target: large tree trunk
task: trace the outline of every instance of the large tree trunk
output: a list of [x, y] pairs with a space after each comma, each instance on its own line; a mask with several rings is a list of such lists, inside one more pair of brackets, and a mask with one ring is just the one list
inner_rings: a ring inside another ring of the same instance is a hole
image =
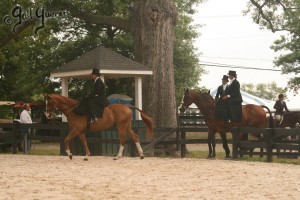
[[131, 30], [133, 34], [134, 46], [134, 53], [137, 61], [147, 66], [153, 70], [153, 75], [145, 77], [143, 80], [143, 110], [153, 118], [155, 126], [164, 127], [172, 127], [177, 126], [176, 115], [175, 87], [174, 78], [173, 55], [173, 47], [175, 36], [175, 28], [177, 16], [177, 12], [175, 4], [173, 0], [135, 0], [134, 4], [131, 5]]

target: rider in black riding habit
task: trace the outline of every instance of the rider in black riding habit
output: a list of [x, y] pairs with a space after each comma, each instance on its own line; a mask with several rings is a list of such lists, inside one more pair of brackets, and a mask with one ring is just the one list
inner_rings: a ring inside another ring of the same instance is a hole
[[216, 109], [216, 117], [219, 118], [224, 119], [222, 120], [228, 121], [228, 109], [227, 102], [226, 100], [222, 100], [222, 97], [226, 95], [226, 91], [228, 87], [228, 81], [229, 83], [228, 77], [227, 75], [223, 75], [222, 81], [222, 85], [219, 86], [217, 90], [216, 97], [215, 95]]
[[222, 108], [227, 110], [227, 116], [225, 116], [225, 118], [235, 122], [241, 122], [242, 120], [242, 104], [243, 100], [240, 91], [240, 84], [237, 79], [237, 76], [236, 71], [229, 71], [228, 75], [229, 77], [229, 82], [228, 86], [225, 91], [225, 93], [221, 99], [226, 102], [227, 105], [224, 107]]
[[101, 75], [98, 69], [93, 69], [91, 76], [92, 80], [94, 80], [93, 89], [90, 94], [88, 98], [86, 98], [81, 101], [79, 106], [75, 108], [74, 109], [73, 111], [78, 114], [87, 114], [89, 118], [91, 123], [97, 121], [97, 117], [102, 117], [104, 109], [109, 103], [108, 102], [106, 94], [105, 85], [103, 81], [101, 80], [100, 75]]

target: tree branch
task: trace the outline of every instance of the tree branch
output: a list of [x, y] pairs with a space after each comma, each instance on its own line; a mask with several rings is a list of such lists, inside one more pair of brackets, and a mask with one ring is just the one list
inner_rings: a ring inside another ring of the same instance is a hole
[[268, 23], [271, 30], [273, 32], [280, 31], [277, 29], [275, 29], [271, 20], [272, 19], [270, 19], [265, 15], [263, 11], [263, 7], [266, 5], [267, 1], [266, 1], [261, 5], [260, 5], [254, 0], [250, 0], [253, 5], [258, 9], [259, 13], [260, 16]]
[[[267, 26], [272, 32], [283, 31], [288, 31], [290, 32], [293, 31], [287, 28], [276, 28], [273, 23], [272, 20], [274, 20], [270, 18], [264, 13], [263, 8], [269, 1], [267, 0], [261, 5], [259, 5], [259, 3], [254, 0], [250, 0], [250, 1], [258, 10], [259, 16], [257, 17], [260, 17], [267, 22], [268, 26]], [[284, 4], [279, 0], [276, 0], [277, 3], [283, 8], [284, 12], [288, 12], [288, 10]], [[259, 24], [259, 18], [256, 23]]]
[[276, 0], [278, 4], [280, 4], [285, 12], [286, 10], [287, 12], [287, 9], [285, 5], [279, 0]]
[[37, 21], [38, 21], [38, 17], [37, 19], [36, 17], [26, 21], [19, 26], [18, 27], [16, 31], [17, 32], [12, 32], [0, 41], [0, 50], [3, 47], [13, 39], [16, 37], [23, 31], [28, 27], [32, 25]]
[[107, 25], [112, 26], [125, 31], [130, 31], [130, 27], [129, 20], [127, 19], [118, 17], [93, 15], [86, 13], [80, 10], [70, 3], [65, 1], [63, 2], [59, 1], [58, 3], [57, 0], [54, 6], [63, 9], [67, 9], [71, 14], [73, 16], [80, 19], [85, 21], [91, 23], [99, 25]]

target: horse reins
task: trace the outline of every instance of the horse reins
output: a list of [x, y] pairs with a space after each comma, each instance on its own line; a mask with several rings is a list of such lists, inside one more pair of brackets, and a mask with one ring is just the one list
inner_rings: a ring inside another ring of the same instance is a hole
[[[59, 109], [60, 110], [63, 112], [69, 109], [73, 108], [78, 105], [79, 105], [79, 101], [78, 103], [76, 103], [68, 107], [63, 109], [58, 106], [57, 106]], [[46, 106], [46, 112], [51, 111], [47, 109], [47, 108]], [[68, 116], [69, 116], [71, 112], [67, 114], [69, 115], [65, 116], [68, 118]], [[51, 99], [52, 102], [50, 103], [54, 104], [53, 101], [53, 99]]]

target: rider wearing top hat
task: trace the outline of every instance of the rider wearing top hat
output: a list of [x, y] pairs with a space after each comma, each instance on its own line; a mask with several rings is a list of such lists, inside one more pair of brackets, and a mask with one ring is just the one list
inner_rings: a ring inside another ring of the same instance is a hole
[[90, 97], [88, 101], [89, 110], [91, 115], [91, 120], [92, 122], [96, 120], [98, 116], [101, 117], [102, 117], [104, 108], [109, 104], [106, 95], [106, 91], [104, 82], [102, 81], [100, 77], [100, 73], [98, 69], [93, 69], [92, 74], [91, 72], [91, 77], [94, 81], [93, 89], [90, 95]]
[[219, 86], [217, 90], [216, 97], [215, 95], [216, 107], [216, 117], [221, 118], [227, 121], [228, 121], [228, 117], [227, 110], [228, 112], [227, 104], [227, 100], [222, 100], [222, 98], [226, 93], [227, 87], [228, 87], [227, 83], [230, 81], [228, 81], [228, 77], [227, 75], [223, 75], [222, 81], [222, 85]]
[[230, 120], [231, 121], [240, 122], [242, 119], [242, 101], [243, 103], [242, 97], [240, 91], [240, 84], [237, 80], [237, 75], [235, 71], [229, 71], [228, 75], [230, 80], [226, 91], [225, 96], [222, 97], [223, 100], [227, 100], [228, 106], [228, 116]]
[[105, 85], [101, 79], [100, 77], [100, 73], [98, 69], [93, 69], [92, 73], [91, 74], [91, 79], [94, 80], [93, 87], [91, 92], [88, 98], [86, 98], [81, 101], [79, 106], [73, 109], [74, 112], [78, 114], [87, 114], [89, 118], [91, 123], [97, 121], [97, 117], [102, 117], [103, 113], [105, 107], [109, 104], [106, 96], [106, 92]]

